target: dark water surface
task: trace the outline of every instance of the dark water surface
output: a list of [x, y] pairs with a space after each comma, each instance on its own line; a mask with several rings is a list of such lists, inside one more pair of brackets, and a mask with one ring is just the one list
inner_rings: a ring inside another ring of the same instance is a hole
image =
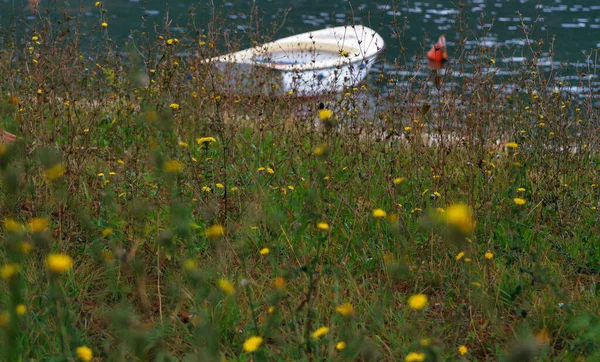
[[[381, 34], [387, 43], [381, 69], [388, 73], [396, 71], [396, 64], [402, 64], [408, 70], [413, 63], [423, 62], [423, 48], [429, 46], [443, 32], [448, 40], [450, 57], [457, 58], [457, 52], [474, 50], [482, 46], [489, 50], [496, 61], [495, 70], [499, 76], [512, 74], [507, 69], [513, 64], [518, 65], [531, 58], [530, 40], [544, 41], [537, 65], [546, 69], [562, 67], [564, 80], [579, 73], [587, 73], [587, 87], [598, 88], [594, 75], [595, 52], [600, 45], [600, 0], [492, 0], [451, 1], [289, 0], [226, 0], [202, 1], [198, 2], [177, 0], [169, 2], [158, 0], [103, 0], [110, 37], [117, 42], [125, 40], [133, 32], [140, 32], [144, 23], [146, 31], [153, 32], [154, 24], [163, 34], [166, 16], [171, 21], [168, 27], [172, 37], [182, 36], [194, 28], [206, 33], [211, 24], [210, 19], [215, 15], [220, 20], [212, 24], [213, 28], [233, 39], [251, 39], [250, 33], [268, 34], [271, 39], [331, 26], [358, 23], [371, 27]], [[88, 36], [99, 37], [100, 9], [94, 6], [95, 1], [0, 0], [0, 24], [10, 24], [17, 17], [26, 26], [37, 21], [36, 9], [41, 13], [51, 10], [55, 14], [66, 12], [73, 16], [87, 29], [97, 29]], [[454, 75], [458, 77], [469, 76], [467, 67]], [[190, 14], [195, 14], [195, 25], [190, 24]], [[580, 82], [572, 91], [579, 92]], [[416, 71], [417, 76], [427, 72]], [[458, 48], [457, 43], [462, 40], [462, 45]]]

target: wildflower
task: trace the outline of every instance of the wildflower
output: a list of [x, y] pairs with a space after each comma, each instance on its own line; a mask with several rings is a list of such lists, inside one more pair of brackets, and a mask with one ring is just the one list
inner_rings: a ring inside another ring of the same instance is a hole
[[173, 45], [174, 42], [173, 39], [168, 39], [166, 42], [166, 43], [168, 46]]
[[333, 112], [331, 110], [327, 109], [321, 109], [319, 112], [319, 118], [324, 121], [328, 120], [329, 119], [333, 116]]
[[206, 147], [211, 143], [216, 142], [216, 139], [212, 137], [202, 137], [196, 139], [197, 144], [201, 146]]
[[373, 212], [373, 217], [380, 219], [381, 218], [385, 218], [387, 215], [385, 211], [381, 209], [375, 209]]
[[285, 286], [285, 279], [282, 277], [276, 277], [274, 281], [274, 286], [278, 289], [283, 289]]
[[317, 228], [321, 230], [325, 231], [329, 230], [329, 225], [325, 222], [320, 222], [317, 224]]
[[394, 185], [398, 185], [404, 182], [405, 180], [405, 178], [403, 177], [398, 177], [393, 180]]
[[518, 144], [514, 142], [508, 142], [506, 145], [506, 147], [513, 149], [514, 149], [518, 148]]
[[101, 7], [103, 5], [100, 1], [96, 1], [98, 2], [95, 2], [95, 7]]
[[491, 58], [489, 59], [491, 60], [489, 60], [491, 64], [495, 64], [496, 63], [495, 59]]
[[275, 311], [275, 307], [274, 306], [270, 306], [267, 311], [268, 311], [269, 314], [271, 314]]
[[18, 304], [15, 308], [15, 312], [17, 316], [24, 316], [27, 311], [27, 307], [23, 304]]
[[231, 191], [234, 192], [238, 191], [240, 189], [236, 186], [232, 186], [234, 187], [231, 187]]
[[270, 174], [274, 174], [274, 170], [271, 168], [267, 168], [267, 172]]
[[405, 362], [420, 362], [424, 361], [425, 357], [425, 353], [411, 352], [405, 357]]
[[44, 171], [44, 175], [48, 180], [52, 181], [62, 177], [65, 173], [66, 169], [64, 165], [61, 163], [59, 163], [49, 168]]
[[176, 111], [180, 109], [180, 105], [176, 103], [172, 103], [168, 106], [173, 110]]
[[23, 241], [19, 243], [18, 248], [21, 253], [25, 255], [30, 253], [33, 249], [33, 245], [30, 243], [26, 241]]
[[404, 128], [404, 132], [405, 131], [407, 132], [412, 130], [412, 127], [410, 126], [405, 126]]
[[215, 186], [219, 189], [223, 189], [224, 187], [224, 185], [220, 183], [216, 183]]
[[463, 251], [459, 252], [456, 256], [456, 260], [460, 260], [461, 259], [465, 256], [465, 252], [461, 252]]
[[103, 173], [99, 173], [98, 172], [97, 177], [103, 177], [106, 175]]
[[10, 321], [10, 315], [8, 311], [4, 311], [6, 312], [0, 312], [0, 327], [6, 327], [9, 325]]
[[106, 22], [102, 22], [101, 24], [102, 28], [107, 28], [108, 24]]
[[208, 227], [205, 232], [206, 237], [210, 239], [215, 239], [220, 237], [224, 235], [225, 230], [224, 227], [218, 224], [215, 224], [215, 225]]
[[526, 200], [522, 198], [514, 198], [513, 201], [516, 205], [524, 205], [526, 202]]
[[322, 156], [326, 151], [328, 146], [326, 146], [328, 145], [324, 143], [320, 145], [315, 147], [313, 151], [313, 154], [316, 156]]
[[493, 258], [494, 254], [488, 251], [488, 253], [487, 251], [484, 255], [487, 260], [488, 258], [488, 260]]
[[182, 172], [184, 168], [184, 164], [182, 162], [175, 160], [168, 160], [170, 161], [166, 161], [163, 165], [163, 171], [167, 173], [180, 173]]
[[517, 192], [524, 192], [527, 190], [525, 188], [519, 187], [521, 188], [517, 188]]
[[28, 223], [29, 230], [34, 233], [38, 233], [48, 229], [49, 223], [48, 219], [46, 218], [37, 217], [30, 220]]
[[416, 294], [411, 296], [410, 296], [408, 300], [408, 304], [411, 309], [419, 311], [426, 307], [426, 306], [428, 302], [427, 296], [423, 294]]
[[218, 287], [225, 293], [228, 295], [233, 295], [235, 291], [235, 289], [233, 285], [228, 281], [223, 279], [220, 279], [217, 283]]
[[336, 311], [342, 315], [343, 316], [347, 316], [353, 313], [354, 309], [351, 303], [344, 303], [336, 307]]
[[421, 346], [425, 347], [429, 346], [431, 342], [430, 339], [426, 338], [423, 339], [422, 338], [420, 342]]
[[16, 232], [23, 229], [21, 228], [23, 228], [21, 224], [13, 219], [9, 218], [8, 218], [4, 220], [4, 229], [8, 232]]
[[180, 147], [187, 148], [189, 147], [188, 143], [181, 141], [179, 141], [178, 144]]
[[448, 207], [443, 215], [444, 219], [446, 223], [454, 226], [464, 233], [469, 234], [473, 232], [475, 225], [472, 214], [472, 211], [470, 207], [464, 204], [455, 204]]
[[209, 193], [211, 192], [211, 188], [208, 186], [203, 186], [201, 190], [204, 192], [208, 192]]
[[460, 355], [464, 355], [468, 352], [468, 348], [466, 346], [462, 345], [458, 347], [458, 351]]
[[335, 349], [342, 351], [340, 350], [344, 350], [347, 346], [347, 344], [345, 342], [341, 341], [337, 343], [335, 347], [337, 348]]
[[73, 261], [71, 257], [65, 254], [58, 254], [54, 253], [56, 254], [51, 254], [46, 257], [46, 263], [49, 270], [55, 273], [60, 274], [64, 273], [72, 269]]
[[83, 346], [81, 346], [76, 349], [76, 353], [79, 359], [80, 359], [85, 362], [92, 361], [93, 355], [92, 351], [89, 347]]
[[259, 348], [263, 341], [262, 337], [257, 336], [253, 336], [249, 338], [244, 342], [243, 347], [244, 352], [251, 353], [255, 351]]
[[183, 268], [188, 271], [192, 271], [196, 269], [196, 263], [194, 260], [190, 259], [186, 259], [183, 263]]
[[329, 332], [329, 328], [325, 326], [319, 328], [312, 333], [312, 337], [313, 339], [317, 339], [323, 336]]
[[260, 255], [268, 255], [270, 253], [270, 249], [266, 247], [264, 248], [263, 248], [259, 251]]
[[470, 284], [476, 287], [481, 287], [481, 283], [477, 282], [473, 282]]
[[289, 188], [288, 189], [292, 191], [296, 190], [295, 189], [295, 187], [291, 185], [287, 187]]
[[19, 273], [20, 269], [20, 265], [15, 263], [10, 263], [5, 265], [0, 268], [0, 275], [2, 278], [7, 280], [12, 278], [14, 276]]

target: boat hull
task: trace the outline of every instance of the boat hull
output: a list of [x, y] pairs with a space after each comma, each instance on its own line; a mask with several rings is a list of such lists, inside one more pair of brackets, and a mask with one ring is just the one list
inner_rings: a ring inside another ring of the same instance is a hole
[[339, 92], [349, 87], [353, 87], [363, 81], [376, 60], [377, 55], [383, 47], [383, 40], [377, 33], [365, 27], [338, 27], [299, 35], [287, 38], [258, 47], [237, 52], [210, 59], [205, 62], [211, 66], [210, 81], [213, 89], [219, 93], [236, 94], [258, 94], [312, 96], [333, 92]]

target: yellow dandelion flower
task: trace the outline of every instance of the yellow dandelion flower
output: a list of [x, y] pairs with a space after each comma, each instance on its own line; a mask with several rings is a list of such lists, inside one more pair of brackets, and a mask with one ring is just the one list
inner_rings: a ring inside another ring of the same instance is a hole
[[95, 2], [95, 7], [101, 7], [103, 5], [100, 1], [96, 1], [98, 2]]
[[267, 168], [267, 172], [270, 174], [274, 174], [275, 171], [271, 168]]
[[25, 255], [30, 253], [33, 249], [33, 245], [30, 243], [26, 241], [23, 241], [18, 244], [18, 248], [20, 253]]
[[460, 355], [464, 355], [468, 352], [468, 348], [466, 346], [462, 345], [458, 347], [458, 351]]
[[274, 306], [270, 306], [267, 311], [268, 311], [269, 314], [271, 314], [275, 311], [275, 307]]
[[405, 357], [405, 362], [421, 362], [425, 360], [425, 353], [411, 352]]
[[463, 251], [459, 252], [456, 256], [456, 260], [460, 260], [461, 259], [465, 256], [465, 252], [461, 252]]
[[519, 188], [517, 188], [517, 192], [521, 192], [521, 193], [526, 191], [526, 189], [521, 187]]
[[317, 339], [325, 335], [329, 332], [329, 328], [325, 326], [323, 326], [314, 331], [311, 335], [313, 339]]
[[49, 168], [44, 171], [44, 175], [47, 179], [51, 181], [55, 180], [64, 176], [66, 170], [65, 166], [61, 163], [59, 163]]
[[325, 222], [320, 222], [317, 224], [317, 228], [321, 230], [325, 231], [329, 230], [329, 225]]
[[27, 311], [27, 307], [23, 304], [18, 304], [15, 308], [15, 312], [17, 316], [21, 316], [25, 315]]
[[285, 286], [285, 279], [282, 277], [276, 277], [274, 280], [274, 286], [278, 289], [283, 289]]
[[408, 299], [408, 305], [411, 309], [419, 311], [426, 307], [426, 306], [428, 302], [427, 296], [423, 294], [417, 294], [410, 296]]
[[508, 142], [506, 145], [506, 147], [513, 149], [514, 149], [518, 148], [518, 144], [515, 142]]
[[204, 192], [210, 193], [211, 192], [211, 188], [208, 186], [203, 186], [201, 190]]
[[102, 22], [101, 24], [102, 28], [107, 28], [108, 24], [106, 22]]
[[49, 225], [49, 221], [47, 218], [38, 217], [31, 219], [28, 223], [28, 227], [30, 231], [36, 233], [41, 232], [48, 229]]
[[166, 173], [179, 173], [183, 172], [184, 167], [183, 163], [177, 160], [168, 160], [170, 161], [166, 161], [163, 165], [163, 171]]
[[526, 202], [526, 200], [522, 198], [514, 198], [513, 201], [516, 205], [524, 205]]
[[178, 144], [180, 147], [187, 148], [189, 147], [188, 143], [181, 141], [179, 141]]
[[186, 259], [183, 263], [183, 268], [188, 271], [192, 271], [196, 269], [197, 266], [195, 261], [191, 259]]
[[481, 287], [481, 283], [477, 282], [473, 282], [470, 284], [476, 287]]
[[208, 227], [205, 232], [206, 237], [210, 239], [215, 239], [220, 237], [224, 235], [225, 231], [224, 227], [222, 225], [216, 224], [215, 225]]
[[111, 235], [114, 231], [114, 229], [109, 227], [109, 228], [104, 229], [101, 233], [103, 237], [107, 237]]
[[8, 218], [4, 220], [4, 229], [8, 232], [17, 232], [23, 230], [23, 226], [18, 222], [13, 219], [9, 218]]
[[268, 255], [270, 253], [270, 249], [266, 247], [264, 248], [263, 248], [259, 251], [260, 255]]
[[336, 307], [336, 311], [343, 316], [347, 316], [352, 314], [354, 310], [352, 304], [348, 303], [344, 303]]
[[2, 278], [7, 280], [18, 274], [20, 270], [20, 265], [15, 263], [10, 263], [5, 265], [0, 268], [0, 275]]
[[342, 351], [340, 350], [344, 350], [347, 346], [347, 344], [345, 342], [341, 341], [337, 343], [336, 344], [336, 349]]
[[372, 213], [374, 218], [379, 218], [377, 219], [384, 218], [387, 216], [386, 212], [382, 209], [378, 209], [380, 208], [373, 210], [373, 212]]
[[176, 103], [171, 103], [169, 106], [171, 109], [176, 111], [180, 109], [180, 105]]
[[475, 223], [473, 219], [472, 211], [470, 207], [464, 204], [459, 203], [447, 207], [446, 211], [443, 215], [443, 219], [447, 224], [452, 225], [462, 232], [466, 234], [472, 233], [475, 227]]
[[249, 353], [251, 353], [255, 351], [260, 347], [263, 342], [263, 341], [262, 337], [257, 336], [253, 336], [249, 338], [244, 342], [243, 347], [244, 352]]
[[393, 180], [394, 185], [398, 185], [402, 184], [405, 180], [405, 178], [403, 177], [398, 177]]
[[333, 112], [331, 110], [327, 109], [321, 109], [319, 112], [319, 118], [324, 121], [329, 119], [333, 116]]
[[492, 259], [494, 256], [494, 254], [488, 251], [488, 253], [487, 251], [484, 255], [486, 259]]
[[205, 147], [212, 143], [216, 142], [216, 139], [213, 137], [200, 137], [202, 138], [197, 138], [196, 141], [198, 145], [205, 146]]
[[55, 273], [59, 274], [64, 273], [72, 269], [73, 261], [71, 257], [65, 254], [59, 254], [55, 253], [47, 256], [46, 259], [46, 263], [49, 270]]
[[229, 295], [233, 295], [235, 291], [233, 284], [226, 280], [222, 279], [219, 279], [217, 283], [218, 287], [226, 294]]
[[8, 326], [10, 322], [10, 313], [7, 311], [3, 311], [5, 312], [0, 312], [0, 327], [4, 328]]
[[86, 362], [92, 361], [93, 357], [93, 353], [91, 349], [89, 347], [85, 346], [81, 346], [76, 348], [76, 353], [79, 359]]
[[224, 185], [220, 183], [216, 183], [215, 186], [219, 189], [224, 189]]

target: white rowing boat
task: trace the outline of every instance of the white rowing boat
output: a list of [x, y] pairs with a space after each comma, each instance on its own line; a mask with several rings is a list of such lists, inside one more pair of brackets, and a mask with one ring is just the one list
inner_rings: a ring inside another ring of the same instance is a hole
[[373, 30], [362, 25], [334, 27], [292, 36], [252, 48], [209, 59], [205, 62], [215, 65], [217, 70], [217, 77], [213, 77], [214, 85], [229, 93], [240, 93], [294, 94], [304, 96], [310, 96], [328, 92], [338, 92], [348, 87], [355, 86], [363, 80], [384, 46], [383, 38]]

